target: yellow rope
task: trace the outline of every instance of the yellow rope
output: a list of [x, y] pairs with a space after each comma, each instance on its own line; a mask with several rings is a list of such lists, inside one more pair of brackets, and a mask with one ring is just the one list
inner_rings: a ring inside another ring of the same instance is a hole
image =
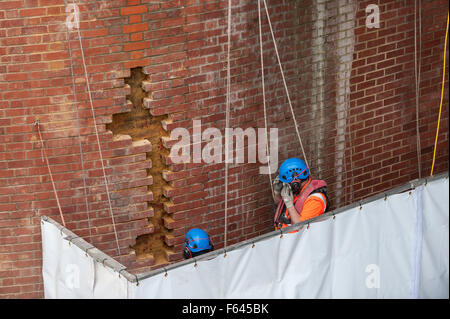
[[448, 33], [449, 19], [449, 15], [448, 13], [447, 20], [446, 33], [445, 38], [444, 53], [443, 74], [442, 86], [441, 95], [440, 105], [438, 121], [436, 135], [434, 149], [432, 166], [430, 176], [432, 176], [434, 168], [437, 145], [439, 130], [441, 114], [443, 101], [444, 92], [445, 80], [445, 75], [446, 55], [447, 41]]

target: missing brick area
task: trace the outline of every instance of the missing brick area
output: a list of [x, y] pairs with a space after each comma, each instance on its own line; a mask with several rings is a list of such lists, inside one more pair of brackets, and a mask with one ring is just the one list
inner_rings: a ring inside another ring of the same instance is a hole
[[152, 267], [168, 262], [167, 253], [172, 251], [171, 247], [167, 246], [164, 240], [166, 236], [172, 232], [164, 226], [164, 218], [167, 214], [164, 209], [164, 202], [169, 201], [163, 194], [163, 187], [168, 184], [162, 177], [162, 173], [167, 167], [164, 162], [164, 156], [168, 156], [169, 150], [163, 147], [161, 137], [168, 136], [162, 126], [161, 121], [167, 119], [167, 115], [159, 116], [152, 116], [148, 109], [144, 108], [143, 99], [149, 94], [142, 88], [147, 79], [147, 75], [143, 73], [143, 69], [139, 67], [131, 69], [131, 74], [129, 78], [125, 78], [125, 83], [131, 87], [130, 95], [127, 95], [127, 103], [132, 105], [131, 110], [125, 113], [121, 113], [113, 115], [113, 120], [107, 127], [114, 135], [121, 134], [129, 135], [135, 141], [146, 139], [151, 142], [153, 151], [146, 153], [147, 160], [151, 160], [151, 168], [147, 170], [147, 176], [152, 176], [154, 182], [148, 188], [153, 194], [153, 200], [147, 203], [153, 208], [154, 212], [153, 217], [149, 218], [147, 228], [154, 230], [150, 233], [141, 235], [136, 238], [136, 244], [130, 248], [135, 251], [138, 261], [147, 260], [154, 260], [154, 263], [150, 262]]

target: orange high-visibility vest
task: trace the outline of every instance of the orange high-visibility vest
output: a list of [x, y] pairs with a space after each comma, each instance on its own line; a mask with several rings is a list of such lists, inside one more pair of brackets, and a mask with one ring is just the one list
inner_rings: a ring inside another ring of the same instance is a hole
[[[311, 180], [304, 188], [299, 195], [294, 198], [294, 206], [297, 211], [302, 218], [302, 211], [305, 203], [310, 196], [316, 196], [322, 201], [323, 205], [323, 210], [320, 214], [324, 213], [327, 207], [327, 204], [325, 195], [318, 193], [310, 194], [316, 190], [327, 186], [326, 182], [322, 180]], [[285, 206], [284, 202], [285, 201], [281, 200], [279, 201], [274, 220], [275, 229], [278, 229], [290, 226], [290, 224], [287, 224], [280, 221], [280, 218], [283, 214], [285, 218], [286, 219], [290, 220], [289, 213]]]

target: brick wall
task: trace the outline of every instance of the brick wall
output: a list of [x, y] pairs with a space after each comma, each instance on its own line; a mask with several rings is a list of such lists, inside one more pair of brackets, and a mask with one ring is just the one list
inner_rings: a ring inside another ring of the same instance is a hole
[[[20, 0], [0, 3], [0, 297], [42, 298], [40, 216], [46, 215], [60, 221], [59, 213], [46, 164], [42, 160], [42, 148], [34, 122], [38, 119], [67, 227], [136, 272], [149, 270], [180, 259], [185, 231], [200, 226], [209, 232], [216, 248], [224, 247], [224, 163], [173, 164], [169, 155], [171, 131], [180, 126], [193, 131], [193, 120], [201, 120], [203, 129], [216, 127], [224, 134], [226, 101], [227, 2], [215, 0], [186, 0], [164, 1], [140, 0], [80, 1], [82, 50], [77, 29], [67, 33], [64, 0]], [[418, 177], [414, 63], [414, 1], [286, 0], [266, 0], [300, 133], [312, 173], [328, 182], [333, 209], [348, 204]], [[257, 2], [248, 0], [233, 1], [231, 63], [230, 127], [253, 128], [264, 127], [259, 49]], [[421, 176], [429, 176], [439, 108], [447, 1], [422, 1], [422, 21], [420, 103]], [[271, 231], [273, 207], [268, 176], [259, 174], [260, 163], [229, 164], [227, 245]], [[266, 18], [263, 13], [263, 32], [266, 96], [269, 127], [279, 129], [279, 163], [291, 156], [302, 156], [294, 127]], [[448, 70], [436, 160], [435, 173], [448, 170]], [[90, 97], [94, 109], [119, 245], [118, 252], [91, 108]], [[380, 29], [367, 29], [365, 7], [376, 3], [380, 9]], [[83, 54], [87, 67], [90, 95], [84, 73]], [[74, 75], [72, 79], [68, 34]]]
[[[418, 172], [416, 121], [414, 62], [414, 1], [384, 1], [379, 3], [381, 15], [380, 29], [371, 31], [365, 28], [365, 16], [362, 10], [358, 11], [355, 31], [357, 52], [353, 63], [351, 85], [351, 105], [349, 118], [352, 144], [352, 184], [354, 200], [385, 190], [419, 177]], [[419, 127], [421, 146], [421, 177], [430, 176], [440, 99], [446, 16], [448, 9], [448, 1], [422, 1], [422, 42], [417, 44], [418, 51], [421, 45], [420, 59]], [[447, 68], [443, 110], [436, 156], [435, 171], [448, 171], [448, 70]], [[360, 3], [360, 8], [373, 2], [366, 1]]]

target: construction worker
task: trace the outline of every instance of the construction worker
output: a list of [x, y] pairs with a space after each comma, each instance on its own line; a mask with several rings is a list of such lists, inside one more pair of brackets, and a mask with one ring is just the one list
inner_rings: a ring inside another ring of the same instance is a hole
[[277, 229], [283, 228], [306, 220], [321, 215], [327, 210], [329, 203], [327, 196], [327, 185], [325, 181], [312, 179], [310, 175], [309, 169], [303, 160], [296, 158], [290, 158], [282, 163], [279, 170], [279, 174], [273, 183], [274, 196], [274, 200], [277, 205], [274, 221], [275, 227]]
[[183, 255], [185, 259], [189, 259], [209, 252], [214, 250], [212, 243], [208, 234], [203, 230], [198, 228], [194, 228], [186, 233], [184, 246]]

